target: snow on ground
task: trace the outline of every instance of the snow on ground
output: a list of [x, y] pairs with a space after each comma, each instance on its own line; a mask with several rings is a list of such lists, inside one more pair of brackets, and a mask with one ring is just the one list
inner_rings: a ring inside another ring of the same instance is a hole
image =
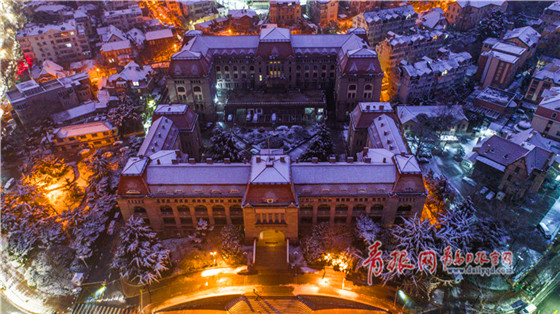
[[314, 273], [319, 272], [319, 270], [312, 268], [304, 266], [299, 268], [302, 273]]
[[173, 264], [179, 263], [187, 254], [192, 248], [192, 241], [188, 238], [176, 238], [172, 239], [167, 239], [162, 241], [162, 245], [171, 252], [171, 260]]

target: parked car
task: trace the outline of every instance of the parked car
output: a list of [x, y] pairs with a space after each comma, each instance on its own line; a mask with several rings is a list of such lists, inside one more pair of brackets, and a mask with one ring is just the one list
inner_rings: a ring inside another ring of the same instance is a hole
[[537, 228], [543, 235], [547, 240], [550, 240], [552, 237], [552, 233], [548, 227], [544, 222], [540, 222], [537, 227]]
[[493, 191], [489, 192], [486, 196], [487, 201], [488, 200], [492, 200], [494, 198], [495, 194], [495, 192], [491, 192]]
[[10, 178], [6, 183], [4, 186], [4, 190], [6, 190], [10, 189], [13, 184], [15, 181], [15, 179], [14, 178]]
[[511, 304], [511, 307], [514, 309], [516, 309], [524, 307], [528, 304], [522, 300], [519, 300]]
[[529, 304], [518, 313], [528, 314], [535, 313], [537, 309], [537, 307], [533, 304]]
[[476, 186], [476, 182], [472, 179], [468, 177], [463, 177], [462, 180], [463, 181], [468, 184], [474, 187]]
[[481, 195], [485, 195], [488, 191], [489, 189], [487, 187], [483, 187], [479, 192]]

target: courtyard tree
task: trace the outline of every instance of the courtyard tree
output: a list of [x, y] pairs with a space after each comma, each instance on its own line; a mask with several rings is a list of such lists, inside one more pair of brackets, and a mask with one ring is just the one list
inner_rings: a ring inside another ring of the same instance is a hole
[[208, 150], [208, 156], [212, 158], [217, 161], [222, 161], [226, 158], [229, 158], [231, 162], [241, 162], [241, 151], [236, 145], [232, 133], [223, 129], [220, 127], [216, 127], [210, 141], [211, 145]]
[[116, 252], [112, 266], [116, 270], [117, 270], [122, 278], [134, 284], [144, 285], [148, 285], [159, 280], [162, 276], [162, 272], [168, 269], [169, 261], [169, 250], [165, 249], [159, 241], [157, 235], [144, 223], [142, 219], [131, 216], [123, 228], [120, 235], [121, 243]]
[[312, 233], [302, 240], [302, 252], [307, 263], [318, 265], [335, 265], [345, 263], [344, 269], [350, 269], [353, 257], [356, 252], [352, 244], [352, 233], [346, 228], [339, 226], [331, 226], [327, 221], [313, 226]]
[[242, 230], [239, 226], [233, 225], [228, 225], [223, 227], [220, 233], [221, 237], [221, 253], [224, 260], [229, 264], [238, 264], [243, 262], [243, 254], [242, 250], [243, 234]]
[[131, 101], [127, 100], [120, 105], [110, 109], [107, 114], [108, 121], [112, 124], [111, 125], [117, 128], [121, 137], [126, 134], [133, 133], [142, 130], [142, 106], [136, 105]]
[[479, 41], [483, 41], [490, 37], [497, 38], [501, 38], [506, 29], [508, 21], [505, 13], [500, 10], [493, 10], [478, 23], [475, 29]]
[[305, 161], [311, 161], [313, 157], [317, 157], [321, 161], [328, 161], [328, 158], [334, 154], [333, 145], [332, 139], [329, 130], [325, 124], [320, 124], [316, 126], [317, 132], [311, 143], [305, 151], [299, 158], [300, 160]]
[[358, 217], [356, 223], [356, 230], [360, 239], [364, 242], [365, 246], [368, 247], [374, 243], [378, 239], [378, 235], [380, 232], [380, 226], [376, 223], [369, 217], [367, 215], [363, 215]]

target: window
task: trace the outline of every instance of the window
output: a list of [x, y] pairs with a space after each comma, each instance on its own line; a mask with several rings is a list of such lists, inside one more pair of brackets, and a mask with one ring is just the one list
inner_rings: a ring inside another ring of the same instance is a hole
[[412, 206], [410, 205], [402, 205], [397, 208], [397, 212], [410, 212], [412, 208]]
[[134, 214], [146, 215], [147, 214], [146, 209], [142, 207], [137, 206], [135, 207], [134, 208]]
[[182, 205], [181, 205], [177, 207], [177, 209], [179, 213], [179, 215], [186, 216], [186, 215], [190, 215], [190, 212], [189, 207]]
[[225, 66], [225, 71], [229, 71], [229, 67], [227, 66]]
[[192, 225], [192, 219], [190, 218], [180, 218], [180, 221], [181, 225]]
[[184, 87], [180, 86], [178, 88], [177, 86], [177, 91], [181, 93], [184, 93], [186, 91]]
[[171, 207], [169, 206], [161, 206], [160, 209], [161, 214], [164, 215], [173, 215], [173, 211]]
[[221, 71], [221, 67], [219, 66], [217, 66], [216, 69], [216, 71]]
[[351, 85], [350, 84], [348, 90], [351, 91], [355, 91], [357, 88], [358, 87], [354, 84]]
[[163, 221], [165, 225], [174, 225], [175, 223], [175, 219], [173, 218], [163, 218]]

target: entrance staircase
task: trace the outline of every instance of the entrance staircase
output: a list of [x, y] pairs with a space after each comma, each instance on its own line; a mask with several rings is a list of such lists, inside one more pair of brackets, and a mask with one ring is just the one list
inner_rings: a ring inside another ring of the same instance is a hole
[[288, 270], [289, 266], [287, 262], [287, 258], [286, 245], [281, 245], [277, 246], [257, 246], [256, 248], [255, 265], [258, 270]]

